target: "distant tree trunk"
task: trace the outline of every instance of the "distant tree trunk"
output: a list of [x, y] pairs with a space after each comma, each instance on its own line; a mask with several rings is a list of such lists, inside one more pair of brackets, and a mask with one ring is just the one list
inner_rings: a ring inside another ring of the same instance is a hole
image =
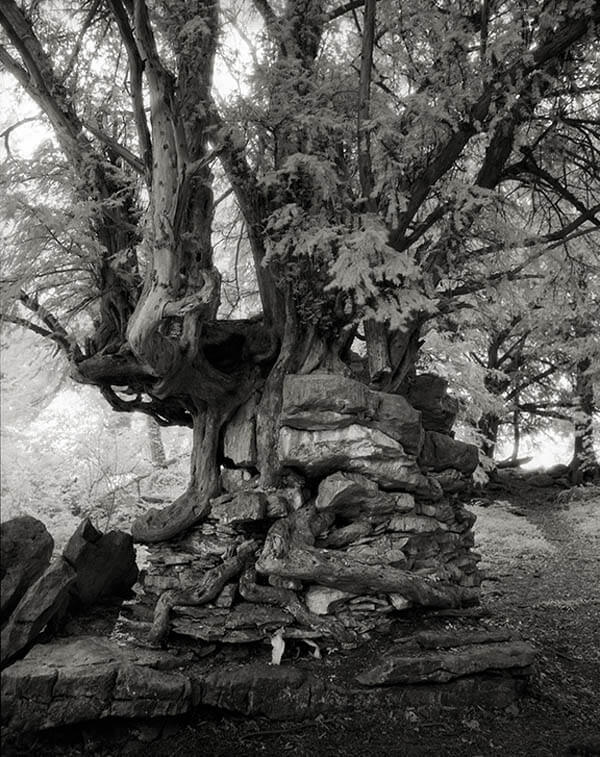
[[[521, 439], [520, 416], [518, 409], [516, 407], [513, 413], [512, 425], [513, 429], [513, 447], [510, 460], [515, 463], [519, 457], [520, 443]], [[518, 394], [515, 398], [515, 402], [518, 402]]]
[[483, 415], [479, 421], [478, 428], [482, 436], [482, 449], [485, 455], [491, 458], [493, 458], [496, 449], [498, 433], [500, 424], [500, 420], [497, 415], [489, 413]]
[[151, 460], [154, 467], [164, 467], [166, 463], [166, 455], [162, 438], [160, 426], [158, 424], [151, 416], [146, 416], [146, 421]]
[[591, 366], [590, 358], [585, 358], [577, 363], [575, 381], [574, 437], [574, 451], [570, 466], [571, 470], [578, 471], [585, 475], [594, 475], [600, 471], [600, 464], [595, 451], [595, 440], [593, 424], [593, 417], [596, 410], [595, 406], [593, 385], [589, 370]]

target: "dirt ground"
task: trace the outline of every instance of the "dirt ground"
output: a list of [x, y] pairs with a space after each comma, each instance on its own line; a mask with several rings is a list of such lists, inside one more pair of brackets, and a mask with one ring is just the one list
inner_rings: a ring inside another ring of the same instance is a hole
[[[12, 754], [155, 757], [241, 757], [287, 755], [318, 757], [380, 757], [524, 756], [600, 755], [600, 490], [590, 491], [582, 499], [577, 491], [560, 494], [558, 489], [535, 489], [519, 484], [472, 501], [470, 506], [477, 515], [476, 547], [484, 557], [483, 607], [490, 612], [476, 622], [485, 629], [508, 627], [518, 630], [539, 649], [538, 663], [526, 698], [503, 711], [447, 708], [434, 713], [416, 708], [368, 710], [320, 717], [308, 722], [281, 723], [259, 718], [250, 719], [217, 713], [196, 713], [183, 720], [158, 723], [104, 723], [74, 727], [26, 739]], [[473, 626], [473, 619], [452, 619], [453, 627]]]

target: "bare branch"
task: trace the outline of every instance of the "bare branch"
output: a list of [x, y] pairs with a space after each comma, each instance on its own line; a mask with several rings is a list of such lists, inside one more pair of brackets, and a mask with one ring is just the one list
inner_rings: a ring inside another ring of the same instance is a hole
[[365, 0], [351, 0], [327, 13], [326, 20], [331, 21], [336, 19], [365, 5]]
[[371, 76], [373, 61], [373, 51], [376, 11], [376, 0], [365, 0], [365, 16], [361, 56], [361, 65], [359, 85], [359, 99], [357, 125], [358, 147], [358, 163], [361, 188], [363, 197], [366, 201], [367, 209], [373, 213], [376, 209], [375, 200], [372, 196], [374, 183], [371, 164], [369, 128], [367, 123], [370, 116], [370, 98]]
[[102, 0], [94, 0], [87, 14], [77, 39], [72, 53], [62, 73], [62, 81], [66, 80], [70, 73], [80, 52], [83, 40], [101, 4]]
[[152, 168], [152, 144], [144, 107], [142, 85], [143, 70], [144, 66], [133, 33], [127, 13], [121, 0], [108, 0], [128, 55], [130, 75], [131, 98], [132, 98], [134, 116], [142, 158], [146, 173], [146, 179], [149, 184]]
[[103, 143], [109, 147], [137, 172], [144, 175], [145, 167], [141, 159], [136, 156], [127, 148], [111, 138], [101, 130], [95, 127], [88, 122], [82, 122], [83, 127]]
[[[19, 296], [20, 302], [40, 319], [46, 328], [44, 329], [36, 326], [25, 319], [19, 319], [19, 324], [37, 333], [50, 339], [60, 346], [70, 360], [77, 360], [83, 357], [81, 350], [74, 337], [67, 332], [58, 319], [43, 306], [35, 296], [27, 294], [24, 290], [21, 290]], [[2, 318], [15, 322], [12, 316], [7, 315]]]
[[[589, 32], [591, 21], [600, 21], [600, 3], [595, 3], [594, 9], [589, 17], [582, 16], [568, 21], [534, 50], [530, 58], [524, 58], [498, 74], [495, 81], [488, 82], [479, 98], [469, 108], [465, 119], [445, 142], [439, 146], [433, 157], [408, 188], [409, 200], [397, 226], [390, 231], [390, 244], [397, 249], [406, 249], [405, 233], [433, 186], [453, 166], [468, 142], [477, 132], [475, 125], [486, 122], [493, 102], [498, 103], [498, 96], [501, 102], [505, 92], [519, 79], [529, 86], [531, 74], [538, 76], [543, 74], [544, 66], [566, 51], [572, 45]], [[507, 115], [507, 123], [512, 124], [516, 111]], [[502, 144], [502, 156], [506, 151], [506, 145]]]
[[27, 117], [20, 120], [6, 128], [0, 135], [0, 139], [4, 139], [5, 147], [8, 156], [12, 158], [12, 152], [10, 146], [10, 134], [17, 129], [23, 125], [31, 122], [40, 120], [41, 116], [37, 115], [35, 116]]
[[255, 7], [262, 16], [269, 31], [275, 39], [278, 39], [280, 34], [280, 21], [267, 0], [253, 0]]

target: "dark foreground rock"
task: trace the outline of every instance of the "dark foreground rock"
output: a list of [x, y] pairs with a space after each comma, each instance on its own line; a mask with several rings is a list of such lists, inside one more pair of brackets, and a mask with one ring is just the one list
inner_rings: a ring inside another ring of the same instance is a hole
[[76, 581], [73, 591], [73, 599], [75, 603], [85, 606], [90, 606], [102, 598], [109, 596], [126, 596], [137, 579], [138, 571], [135, 559], [135, 552], [131, 535], [119, 530], [114, 530], [104, 534], [95, 528], [89, 518], [85, 518], [71, 537], [63, 552], [63, 558], [76, 570]]
[[76, 574], [73, 568], [60, 557], [56, 562], [51, 565], [26, 592], [2, 630], [0, 659], [3, 667], [31, 644], [48, 625], [58, 626], [66, 614], [70, 599], [70, 592], [76, 581]]
[[3, 522], [0, 526], [0, 573], [1, 577], [0, 600], [1, 604], [0, 617], [3, 622], [17, 605], [27, 590], [48, 567], [54, 544], [53, 539], [42, 522], [34, 517], [25, 515]]
[[[26, 651], [44, 631], [55, 633], [63, 623], [69, 611], [80, 610], [108, 597], [127, 595], [138, 576], [132, 537], [123, 531], [113, 531], [102, 535], [87, 518], [82, 521], [64, 549], [63, 554], [47, 567], [53, 541], [43, 525], [31, 517], [13, 521], [3, 533], [2, 549], [7, 568], [1, 587], [4, 593], [5, 577], [11, 600], [5, 604], [11, 611], [7, 619], [3, 618], [0, 665], [4, 667]], [[20, 545], [22, 554], [17, 554]], [[18, 596], [17, 604], [11, 607]]]
[[[502, 648], [503, 642], [474, 645], [477, 675], [468, 674], [448, 683], [428, 683], [428, 672], [423, 673], [422, 653], [415, 648], [411, 664], [413, 685], [386, 685], [368, 689], [357, 684], [365, 675], [355, 678], [356, 662], [335, 656], [303, 665], [285, 663], [279, 666], [256, 660], [245, 664], [205, 659], [197, 660], [189, 651], [176, 654], [145, 648], [126, 646], [99, 637], [75, 637], [35, 646], [26, 657], [2, 672], [2, 721], [7, 733], [37, 730], [112, 717], [147, 718], [186, 714], [196, 708], [207, 706], [251, 716], [264, 716], [276, 720], [302, 720], [319, 714], [369, 706], [464, 706], [476, 703], [483, 706], [504, 707], [510, 704], [523, 692], [534, 650], [520, 641], [520, 655], [510, 655], [516, 641], [504, 641], [511, 666], [498, 665], [499, 649], [489, 657], [491, 647]], [[480, 663], [481, 646], [488, 646], [489, 667]], [[467, 659], [468, 650], [464, 647], [461, 659]], [[463, 672], [473, 672], [465, 662]]]

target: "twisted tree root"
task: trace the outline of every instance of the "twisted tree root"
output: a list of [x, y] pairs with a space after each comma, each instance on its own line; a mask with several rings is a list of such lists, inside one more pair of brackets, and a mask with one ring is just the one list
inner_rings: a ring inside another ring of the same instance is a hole
[[179, 590], [167, 590], [159, 597], [154, 612], [153, 623], [148, 635], [148, 642], [152, 645], [159, 645], [167, 638], [170, 628], [170, 612], [174, 605], [195, 606], [200, 606], [209, 602], [217, 597], [227, 582], [241, 573], [250, 557], [253, 556], [258, 546], [257, 542], [252, 539], [241, 544], [234, 556], [226, 560], [220, 565], [206, 572], [198, 588], [192, 592], [187, 592]]
[[356, 634], [348, 629], [339, 621], [323, 618], [309, 611], [293, 590], [278, 587], [260, 586], [256, 584], [256, 568], [248, 563], [239, 580], [239, 591], [241, 596], [249, 602], [261, 603], [276, 606], [288, 612], [302, 625], [322, 633], [342, 643], [350, 643], [356, 640]]

